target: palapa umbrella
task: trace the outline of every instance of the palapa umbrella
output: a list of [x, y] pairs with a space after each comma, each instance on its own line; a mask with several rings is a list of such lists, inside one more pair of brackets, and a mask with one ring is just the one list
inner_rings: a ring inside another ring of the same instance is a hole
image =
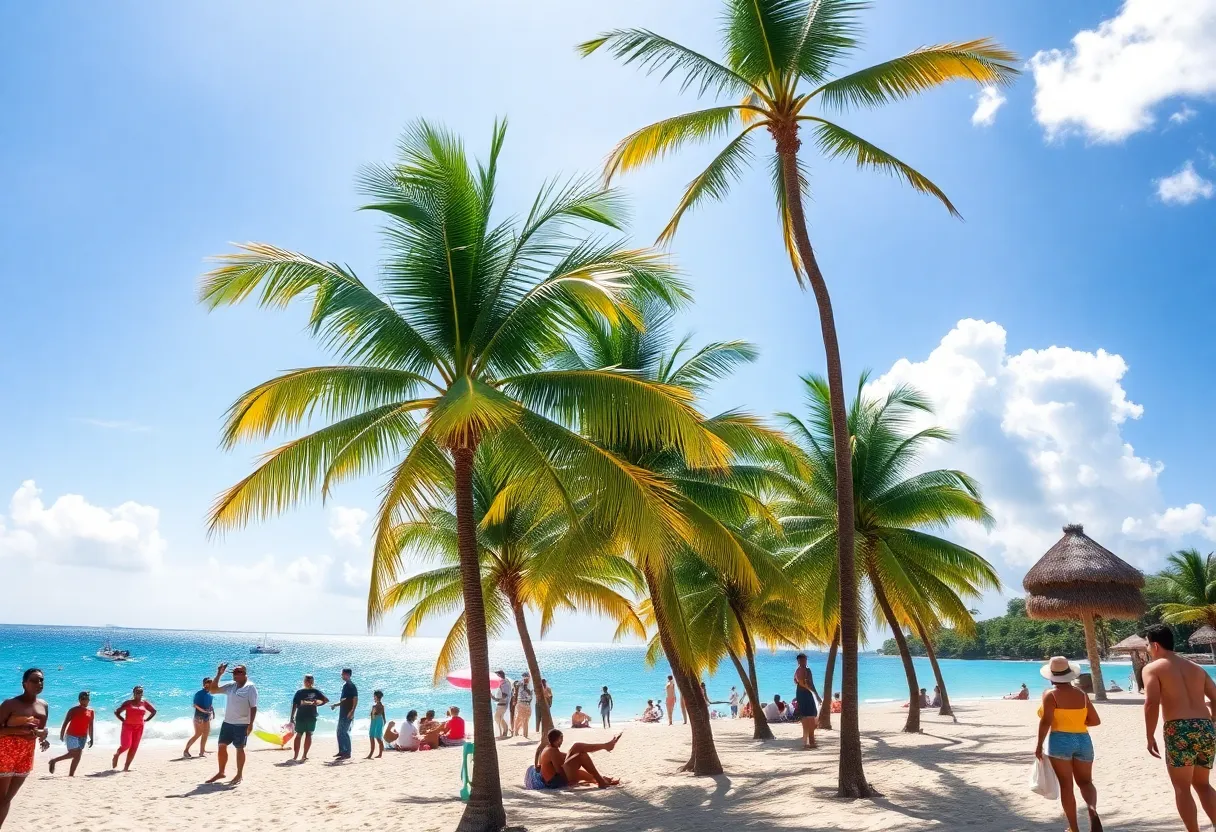
[[1216, 631], [1209, 625], [1205, 624], [1188, 639], [1189, 644], [1193, 646], [1198, 645], [1205, 645], [1210, 647], [1214, 662], [1216, 662]]
[[1131, 662], [1135, 684], [1138, 691], [1143, 691], [1144, 687], [1142, 673], [1143, 668], [1147, 662], [1148, 656], [1148, 642], [1146, 638], [1137, 634], [1133, 634], [1109, 648], [1109, 653], [1125, 653], [1129, 655]]
[[1136, 619], [1144, 612], [1145, 604], [1141, 590], [1145, 583], [1143, 574], [1086, 535], [1081, 524], [1070, 524], [1063, 527], [1064, 535], [1027, 573], [1023, 581], [1028, 616], [1034, 619], [1079, 619], [1083, 625], [1095, 696], [1099, 701], [1107, 698], [1101, 673], [1094, 618]]

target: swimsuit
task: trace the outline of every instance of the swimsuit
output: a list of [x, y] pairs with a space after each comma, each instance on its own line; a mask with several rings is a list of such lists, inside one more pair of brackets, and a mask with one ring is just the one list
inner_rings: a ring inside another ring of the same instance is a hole
[[378, 715], [371, 718], [369, 730], [369, 738], [375, 740], [382, 740], [385, 723], [385, 717]]
[[1211, 770], [1216, 753], [1216, 728], [1210, 718], [1198, 718], [1166, 721], [1163, 731], [1166, 748], [1168, 765], [1174, 768], [1195, 766]]
[[0, 737], [0, 778], [11, 777], [25, 777], [29, 775], [33, 767], [36, 745], [36, 738], [30, 737], [7, 735]]

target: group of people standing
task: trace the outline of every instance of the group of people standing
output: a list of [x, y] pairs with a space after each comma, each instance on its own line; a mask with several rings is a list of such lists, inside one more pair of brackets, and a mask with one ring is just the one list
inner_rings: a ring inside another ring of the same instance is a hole
[[[492, 692], [494, 704], [494, 719], [499, 739], [505, 739], [515, 736], [529, 737], [529, 727], [532, 721], [534, 699], [539, 695], [544, 697], [546, 708], [552, 713], [553, 698], [554, 694], [546, 679], [541, 679], [538, 688], [533, 688], [530, 672], [524, 671], [518, 680], [511, 681], [503, 669], [499, 669], [494, 673], [498, 680]], [[541, 725], [541, 716], [538, 710], [535, 716], [535, 730], [539, 732]]]

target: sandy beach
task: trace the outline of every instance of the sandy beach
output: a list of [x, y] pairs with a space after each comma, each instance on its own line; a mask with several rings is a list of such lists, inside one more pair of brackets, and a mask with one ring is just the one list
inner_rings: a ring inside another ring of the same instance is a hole
[[[669, 831], [719, 829], [884, 830], [1058, 830], [1065, 826], [1058, 805], [1028, 792], [1024, 784], [1032, 756], [1035, 702], [977, 701], [958, 704], [958, 724], [934, 714], [924, 717], [923, 735], [900, 734], [904, 713], [892, 704], [867, 708], [862, 716], [868, 777], [883, 795], [868, 801], [844, 801], [834, 798], [836, 735], [827, 731], [817, 752], [800, 751], [797, 726], [775, 725], [776, 741], [762, 744], [751, 740], [751, 721], [716, 721], [715, 733], [726, 774], [714, 779], [672, 773], [688, 752], [688, 728], [622, 723], [623, 738], [615, 753], [598, 755], [604, 771], [625, 781], [617, 789], [535, 792], [520, 787], [535, 746], [510, 739], [499, 744], [510, 823], [530, 830]], [[291, 765], [290, 753], [264, 748], [250, 751], [244, 783], [234, 789], [199, 784], [214, 772], [214, 759], [179, 760], [179, 747], [145, 745], [129, 774], [109, 774], [109, 750], [88, 750], [75, 779], [45, 773], [48, 755], [39, 755], [36, 771], [16, 801], [6, 830], [181, 830], [235, 823], [265, 829], [363, 830], [385, 828], [452, 830], [459, 817], [459, 750], [387, 754], [380, 760], [328, 764], [336, 746], [325, 736], [306, 765]], [[1142, 745], [1141, 697], [1123, 694], [1098, 707], [1104, 723], [1094, 731], [1095, 773], [1106, 829], [1148, 832], [1182, 829], [1175, 817], [1163, 764], [1147, 755]], [[597, 729], [574, 733], [579, 741], [602, 741], [608, 734]], [[356, 752], [366, 753], [365, 738], [356, 736]]]

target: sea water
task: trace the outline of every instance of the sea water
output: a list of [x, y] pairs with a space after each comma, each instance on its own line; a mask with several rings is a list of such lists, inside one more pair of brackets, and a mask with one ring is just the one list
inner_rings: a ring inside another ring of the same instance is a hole
[[[335, 700], [341, 687], [341, 669], [351, 667], [360, 696], [354, 736], [367, 725], [373, 690], [382, 689], [389, 720], [401, 720], [409, 709], [444, 711], [453, 704], [470, 714], [470, 693], [432, 678], [440, 640], [364, 636], [272, 635], [280, 654], [249, 654], [250, 647], [262, 640], [263, 633], [249, 633], [0, 625], [0, 699], [19, 693], [22, 671], [29, 667], [40, 667], [47, 678], [43, 696], [51, 707], [51, 736], [55, 742], [64, 716], [82, 690], [91, 692], [97, 744], [117, 745], [119, 726], [112, 713], [140, 684], [159, 714], [145, 729], [144, 740], [183, 740], [192, 734], [192, 700], [204, 677], [212, 675], [220, 662], [245, 664], [259, 692], [258, 726], [274, 731], [288, 719], [292, 696], [306, 673], [315, 675], [315, 686]], [[558, 724], [566, 724], [576, 704], [598, 721], [598, 699], [602, 685], [608, 685], [615, 702], [614, 719], [624, 721], [639, 716], [649, 698], [662, 702], [668, 669], [664, 663], [647, 668], [643, 646], [539, 641], [535, 643], [539, 666], [554, 692], [554, 711]], [[998, 697], [1018, 689], [1023, 682], [1036, 691], [1042, 687], [1038, 663], [982, 660], [941, 660], [941, 668], [952, 699]], [[906, 701], [907, 683], [900, 658], [864, 653], [859, 657], [859, 697], [867, 702]], [[755, 657], [761, 695], [767, 701], [775, 693], [792, 700], [796, 650], [762, 651]], [[490, 643], [491, 670], [501, 668], [514, 680], [527, 668], [519, 643], [505, 640]], [[742, 696], [743, 686], [728, 658], [705, 680], [711, 700], [727, 701], [732, 685]], [[133, 660], [112, 664], [94, 656], [105, 641], [131, 654]], [[928, 660], [914, 659], [920, 685], [931, 691], [935, 683]], [[816, 683], [822, 689], [826, 653], [808, 651]], [[317, 731], [331, 731], [337, 725], [331, 710], [323, 707]], [[1127, 687], [1128, 665], [1115, 666], [1105, 674]], [[222, 719], [224, 697], [215, 697], [216, 717]], [[839, 661], [833, 686], [839, 691]], [[729, 707], [720, 703], [713, 708], [725, 713]]]

